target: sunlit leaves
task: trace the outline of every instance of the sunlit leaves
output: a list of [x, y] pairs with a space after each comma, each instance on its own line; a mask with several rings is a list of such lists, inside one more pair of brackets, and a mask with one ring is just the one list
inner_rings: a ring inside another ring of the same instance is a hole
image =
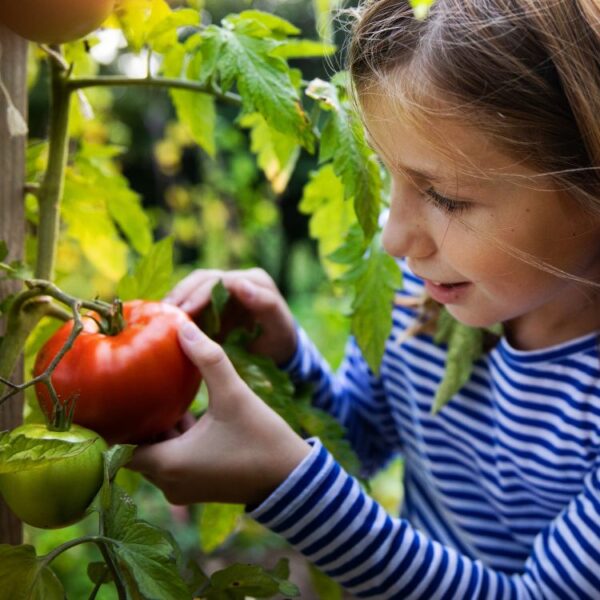
[[136, 299], [153, 300], [160, 300], [171, 289], [173, 273], [173, 238], [166, 238], [154, 244], [148, 253], [140, 259], [132, 273], [124, 276], [117, 285], [117, 295], [123, 301]]
[[280, 18], [253, 10], [223, 19], [222, 27], [209, 26], [202, 35], [202, 44], [200, 48], [203, 58], [199, 78], [203, 82], [212, 82], [225, 92], [230, 91], [235, 85], [241, 98], [243, 114], [259, 112], [270, 126], [291, 137], [310, 151], [314, 145], [314, 136], [310, 121], [304, 111], [290, 70], [285, 60], [272, 54], [280, 43], [274, 37], [294, 33], [296, 29]]
[[113, 158], [121, 151], [116, 148], [83, 143], [67, 172], [62, 209], [62, 214], [69, 236], [77, 240], [84, 254], [96, 269], [114, 281], [125, 273], [128, 250], [119, 233], [122, 232], [137, 252], [144, 255], [149, 250], [152, 240], [149, 218], [142, 209], [139, 196], [131, 190], [127, 181], [117, 170]]
[[250, 128], [251, 149], [257, 156], [257, 161], [271, 185], [274, 192], [281, 193], [285, 190], [295, 167], [300, 153], [300, 147], [294, 139], [281, 133], [269, 125], [260, 112], [243, 116], [240, 121], [240, 126]]
[[308, 183], [304, 186], [302, 199], [299, 208], [300, 212], [310, 215], [309, 228], [309, 233], [312, 238], [317, 240], [321, 262], [330, 278], [334, 279], [340, 276], [347, 268], [331, 260], [327, 257], [343, 244], [351, 225], [357, 221], [352, 204], [345, 199], [343, 183], [335, 173], [331, 163], [327, 163], [317, 171], [311, 173]]
[[319, 157], [321, 163], [332, 161], [335, 174], [344, 182], [345, 197], [353, 201], [356, 214], [367, 239], [370, 240], [376, 232], [381, 205], [381, 197], [383, 184], [379, 167], [374, 154], [366, 143], [362, 126], [355, 112], [351, 110], [345, 96], [345, 88], [341, 77], [332, 84], [319, 79], [313, 80], [307, 90], [307, 94], [319, 102], [322, 109], [327, 112], [328, 116], [322, 130]]
[[173, 11], [165, 0], [119, 0], [115, 10], [115, 17], [133, 51], [138, 52], [146, 45], [150, 45], [155, 51], [164, 51], [177, 42], [177, 28], [186, 25], [197, 25], [199, 21], [199, 15], [197, 11], [189, 9]]

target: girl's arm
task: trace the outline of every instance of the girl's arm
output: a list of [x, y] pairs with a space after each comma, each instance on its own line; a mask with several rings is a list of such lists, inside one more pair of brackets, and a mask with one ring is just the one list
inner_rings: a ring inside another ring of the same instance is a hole
[[405, 520], [392, 518], [339, 466], [317, 440], [311, 440], [312, 451], [281, 486], [262, 504], [249, 512], [255, 519], [283, 536], [312, 562], [359, 598], [431, 600], [435, 598], [472, 600], [477, 599], [598, 599], [600, 592], [600, 468], [587, 475], [584, 489], [535, 539], [532, 552], [521, 574], [509, 575], [491, 569], [451, 548], [433, 541], [415, 529]]

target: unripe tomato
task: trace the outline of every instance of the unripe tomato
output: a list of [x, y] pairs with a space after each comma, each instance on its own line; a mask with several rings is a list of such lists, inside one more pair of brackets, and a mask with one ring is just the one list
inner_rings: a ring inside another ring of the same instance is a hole
[[[185, 312], [171, 304], [138, 300], [124, 303], [123, 314], [126, 325], [117, 335], [100, 334], [98, 323], [89, 317], [83, 317], [84, 329], [53, 372], [52, 382], [61, 402], [67, 404], [76, 400], [73, 422], [98, 432], [110, 443], [135, 443], [142, 442], [173, 427], [183, 415], [193, 400], [201, 382], [200, 372], [180, 348], [177, 332], [181, 325], [190, 318]], [[37, 356], [33, 372], [36, 376], [44, 372], [66, 341], [72, 329], [72, 322], [67, 322], [48, 341]], [[46, 386], [38, 383], [36, 390], [38, 401], [47, 414], [51, 414], [53, 405]]]
[[35, 527], [48, 529], [67, 526], [81, 519], [103, 483], [103, 463], [102, 452], [107, 449], [106, 443], [93, 431], [74, 425], [67, 431], [49, 431], [45, 425], [27, 424], [16, 428], [12, 434], [35, 439], [53, 439], [71, 442], [81, 442], [96, 438], [96, 443], [74, 456], [46, 463], [14, 473], [0, 474], [0, 492], [9, 508], [24, 522]]
[[78, 39], [97, 29], [113, 10], [114, 0], [0, 0], [0, 23], [27, 39], [35, 42], [49, 44], [60, 44]]

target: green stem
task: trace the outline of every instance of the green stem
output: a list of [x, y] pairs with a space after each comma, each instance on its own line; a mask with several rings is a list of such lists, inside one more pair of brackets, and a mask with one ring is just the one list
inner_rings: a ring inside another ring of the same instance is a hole
[[56, 61], [50, 59], [51, 87], [51, 115], [49, 136], [50, 142], [48, 164], [44, 180], [39, 191], [39, 217], [38, 244], [35, 276], [40, 279], [53, 280], [60, 221], [60, 203], [64, 187], [64, 182], [68, 153], [68, 125], [71, 90], [68, 86], [64, 70]]
[[179, 89], [213, 95], [219, 100], [229, 105], [241, 106], [242, 102], [241, 97], [236, 94], [229, 92], [222, 92], [216, 89], [212, 86], [174, 78], [158, 78], [153, 77], [141, 78], [130, 78], [122, 76], [97, 76], [89, 78], [73, 78], [66, 82], [66, 87], [71, 91], [91, 87], [98, 87], [105, 86], [114, 87], [121, 86], [134, 87], [138, 86], [150, 87]]

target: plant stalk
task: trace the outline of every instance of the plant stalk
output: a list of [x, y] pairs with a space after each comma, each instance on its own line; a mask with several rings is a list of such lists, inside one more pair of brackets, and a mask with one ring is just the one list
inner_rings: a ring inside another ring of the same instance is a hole
[[68, 86], [64, 69], [56, 60], [50, 60], [51, 86], [51, 111], [49, 136], [50, 142], [48, 164], [44, 179], [39, 191], [39, 223], [37, 256], [35, 272], [36, 278], [53, 281], [59, 231], [60, 217], [60, 203], [64, 188], [65, 173], [68, 155], [68, 125], [71, 90]]

